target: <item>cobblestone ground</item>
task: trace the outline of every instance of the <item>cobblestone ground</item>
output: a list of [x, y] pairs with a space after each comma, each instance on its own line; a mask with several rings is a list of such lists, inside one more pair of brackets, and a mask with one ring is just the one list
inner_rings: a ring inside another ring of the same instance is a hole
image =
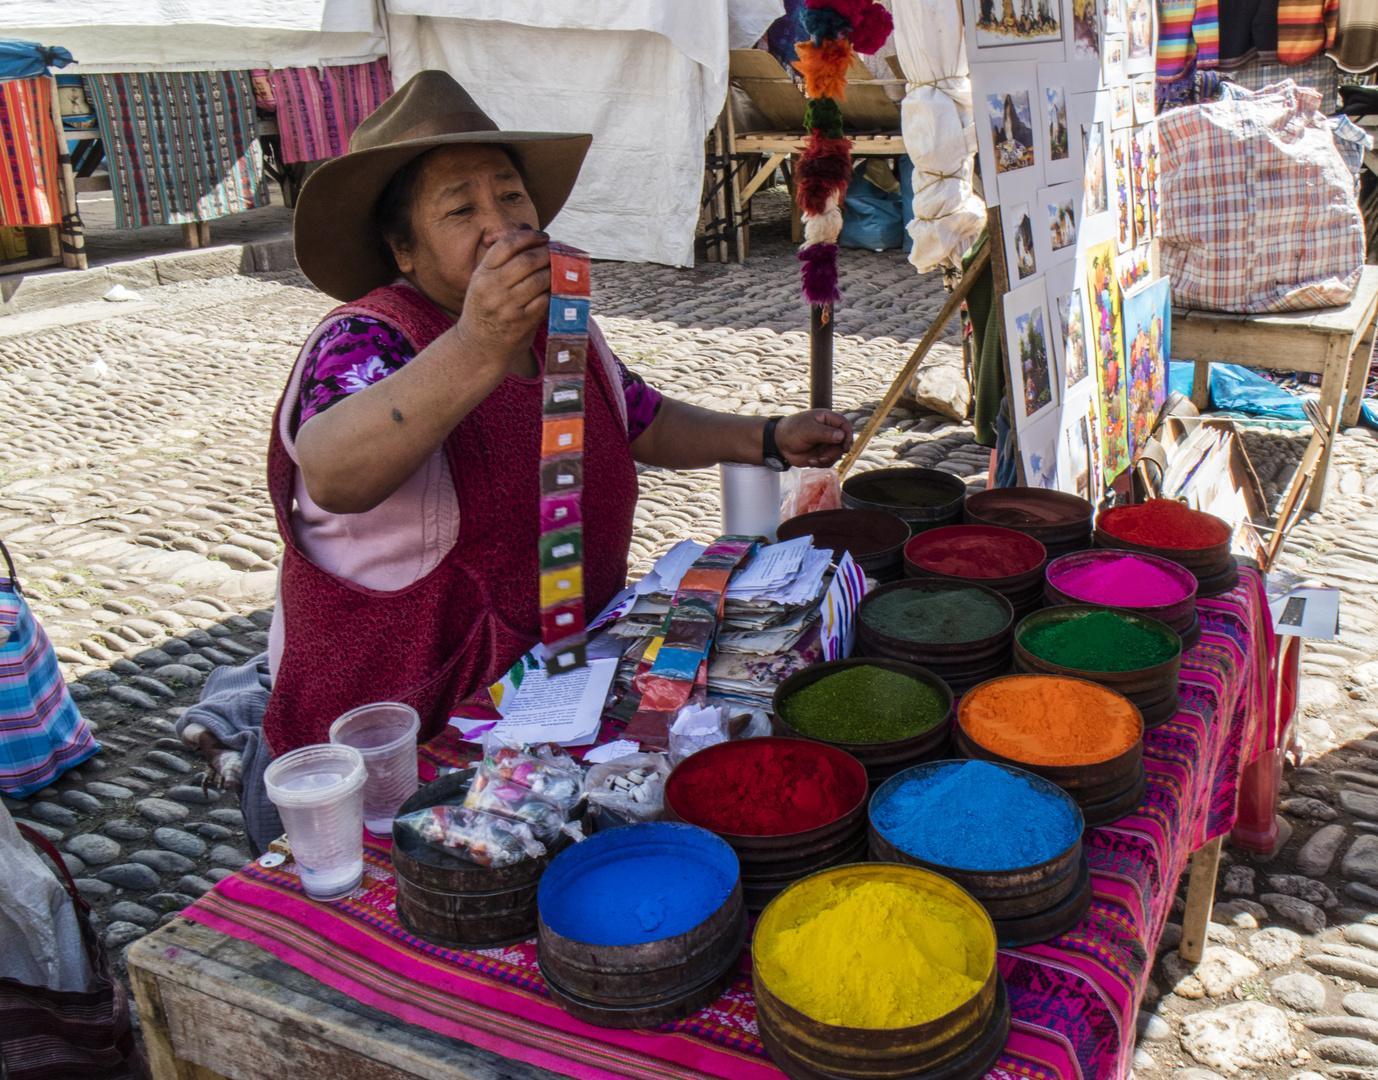
[[[248, 852], [234, 796], [203, 785], [199, 759], [174, 738], [172, 725], [214, 665], [235, 664], [264, 648], [281, 547], [264, 485], [265, 432], [297, 346], [332, 302], [291, 274], [269, 279], [229, 278], [149, 290], [138, 305], [95, 304], [0, 321], [0, 411], [8, 438], [0, 446], [0, 530], [82, 710], [98, 729], [102, 753], [28, 800], [3, 799], [10, 812], [61, 843], [121, 971], [121, 947], [166, 920], [246, 860]], [[1325, 510], [1294, 530], [1282, 559], [1343, 589], [1342, 633], [1336, 641], [1307, 644], [1300, 720], [1306, 750], [1287, 770], [1282, 816], [1288, 839], [1271, 861], [1227, 849], [1206, 962], [1192, 974], [1174, 958], [1178, 926], [1170, 924], [1139, 1023], [1136, 1074], [1202, 1080], [1244, 1069], [1282, 1080], [1310, 1070], [1354, 1080], [1378, 1076], [1378, 991], [1378, 914], [1378, 439], [1357, 428], [1339, 440]], [[795, 259], [778, 226], [758, 229], [746, 266], [705, 264], [692, 271], [609, 264], [596, 267], [595, 310], [618, 353], [656, 385], [686, 400], [749, 413], [778, 413], [807, 405], [806, 311], [797, 296]], [[857, 421], [868, 413], [945, 298], [937, 277], [917, 278], [898, 253], [843, 252], [844, 304], [839, 308], [836, 403]], [[719, 531], [715, 474], [644, 471], [631, 561], [638, 574], [673, 540]], [[970, 426], [899, 409], [862, 459], [862, 468], [904, 461], [944, 468], [981, 488], [989, 454], [973, 444]], [[1244, 439], [1271, 499], [1285, 488], [1306, 443], [1306, 432], [1250, 427]]]

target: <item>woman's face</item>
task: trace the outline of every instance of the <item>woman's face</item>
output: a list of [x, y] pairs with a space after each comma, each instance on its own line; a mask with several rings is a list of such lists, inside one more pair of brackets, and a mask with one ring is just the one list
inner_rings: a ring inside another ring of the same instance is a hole
[[539, 228], [536, 209], [506, 151], [494, 146], [459, 146], [441, 147], [428, 153], [423, 161], [412, 210], [413, 244], [406, 250], [393, 248], [399, 270], [435, 303], [457, 318], [474, 271], [496, 240], [519, 227]]

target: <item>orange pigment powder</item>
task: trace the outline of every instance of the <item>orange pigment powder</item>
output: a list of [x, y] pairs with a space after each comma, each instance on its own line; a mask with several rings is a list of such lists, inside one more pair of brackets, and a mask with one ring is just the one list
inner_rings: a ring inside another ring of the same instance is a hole
[[1059, 676], [1021, 675], [999, 678], [976, 687], [962, 699], [958, 717], [959, 726], [974, 741], [991, 752], [1017, 762], [1048, 766], [1068, 766], [1103, 762], [1128, 751], [1142, 736], [1142, 721], [1135, 707], [1123, 696], [1091, 682]]

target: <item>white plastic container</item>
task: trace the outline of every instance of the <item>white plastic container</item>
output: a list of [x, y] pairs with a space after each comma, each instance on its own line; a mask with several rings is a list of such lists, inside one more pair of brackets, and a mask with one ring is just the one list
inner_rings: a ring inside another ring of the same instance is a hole
[[265, 784], [268, 796], [279, 810], [306, 894], [315, 900], [333, 900], [345, 896], [360, 884], [363, 872], [363, 789], [368, 772], [362, 754], [351, 746], [326, 743], [302, 747], [274, 760], [265, 770]]
[[363, 795], [365, 827], [372, 835], [391, 838], [395, 812], [418, 789], [417, 740], [420, 716], [408, 705], [392, 702], [380, 702], [359, 707], [344, 714], [331, 725], [329, 736], [331, 743], [352, 746], [362, 754], [368, 773]]

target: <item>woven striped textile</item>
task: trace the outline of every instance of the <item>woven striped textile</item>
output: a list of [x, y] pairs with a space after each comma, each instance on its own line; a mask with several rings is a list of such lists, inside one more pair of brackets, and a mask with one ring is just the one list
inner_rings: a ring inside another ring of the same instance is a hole
[[12, 580], [0, 574], [0, 633], [5, 639], [0, 645], [0, 791], [21, 799], [50, 784], [58, 775], [97, 753], [100, 747], [66, 689], [52, 646], [21, 595], [17, 595]]
[[[999, 961], [1014, 1012], [1011, 1037], [991, 1077], [1001, 1080], [1114, 1080], [1127, 1074], [1135, 1040], [1135, 1021], [1155, 950], [1190, 852], [1233, 827], [1241, 765], [1276, 745], [1276, 720], [1268, 714], [1275, 644], [1259, 575], [1245, 569], [1235, 590], [1198, 604], [1203, 637], [1182, 659], [1180, 714], [1144, 736], [1144, 754], [1148, 783], [1144, 802], [1132, 816], [1085, 833], [1084, 844], [1092, 870], [1094, 901], [1083, 923], [1047, 944], [1000, 951]], [[568, 1017], [547, 996], [535, 959], [535, 942], [479, 952], [452, 951], [411, 937], [397, 922], [390, 844], [365, 838], [365, 881], [349, 897], [326, 905], [306, 900], [292, 862], [268, 870], [254, 863], [224, 881], [182, 913], [189, 918], [262, 947], [299, 970], [393, 1016], [510, 1057], [585, 1080], [676, 1078], [680, 1080], [780, 1080], [758, 1037], [747, 955], [729, 992], [698, 1015], [648, 1032], [595, 1028]], [[449, 731], [419, 751], [424, 780], [473, 756]], [[599, 741], [613, 736], [606, 724]]]
[[58, 142], [52, 114], [52, 81], [47, 77], [0, 81], [0, 135], [3, 139], [5, 159], [0, 169], [0, 224], [11, 226], [41, 226], [61, 223], [61, 209], [58, 186]]
[[1339, 9], [1336, 37], [1327, 55], [1343, 70], [1353, 73], [1367, 73], [1378, 67], [1378, 0], [1346, 0]]
[[1278, 62], [1285, 65], [1294, 65], [1307, 61], [1335, 43], [1340, 0], [1279, 0], [1278, 15]]
[[87, 75], [86, 83], [98, 120], [110, 170], [117, 228], [137, 228], [154, 225], [206, 221], [269, 203], [251, 79], [247, 71], [171, 71]]
[[276, 69], [270, 74], [274, 92], [283, 160], [289, 162], [320, 160], [339, 156], [347, 152], [350, 137], [357, 126], [391, 95], [393, 89], [387, 58], [382, 58], [366, 64]]

